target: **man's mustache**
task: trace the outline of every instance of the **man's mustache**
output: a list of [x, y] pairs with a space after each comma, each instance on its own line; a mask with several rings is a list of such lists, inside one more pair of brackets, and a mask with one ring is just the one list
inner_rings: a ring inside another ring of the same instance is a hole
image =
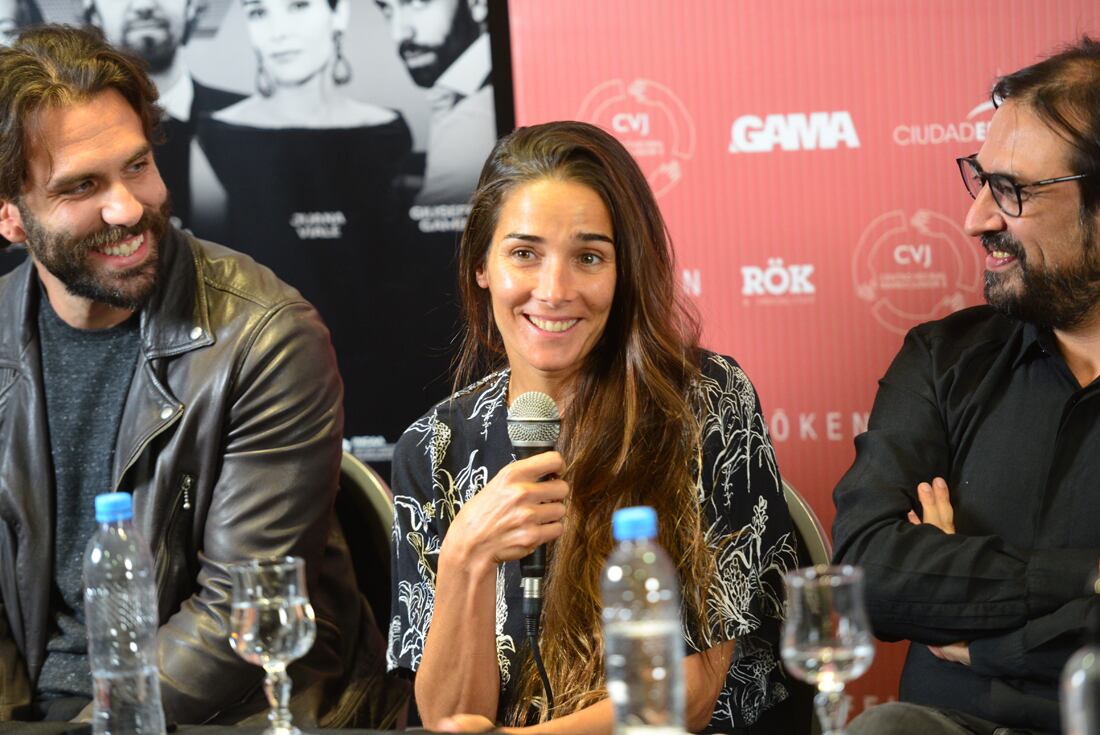
[[436, 48], [431, 46], [425, 46], [409, 41], [405, 41], [400, 44], [399, 49], [399, 54], [404, 58], [426, 54], [436, 54]]
[[1023, 248], [1016, 239], [1006, 232], [999, 233], [985, 233], [981, 235], [980, 240], [982, 245], [987, 252], [998, 251], [1004, 252], [1014, 257], [1019, 261], [1024, 261], [1026, 258], [1026, 254]]
[[146, 231], [154, 228], [155, 219], [160, 219], [146, 212], [137, 224], [130, 226], [109, 226], [87, 236], [74, 243], [74, 250], [82, 255], [93, 249], [101, 248], [141, 234]]

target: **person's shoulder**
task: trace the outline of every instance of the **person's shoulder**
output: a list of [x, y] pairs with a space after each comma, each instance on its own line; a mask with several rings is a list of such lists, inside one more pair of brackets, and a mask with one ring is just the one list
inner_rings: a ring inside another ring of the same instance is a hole
[[[399, 438], [395, 448], [395, 457], [408, 457], [415, 447], [423, 447], [426, 443], [430, 449], [442, 449], [456, 439], [479, 433], [506, 403], [509, 373], [503, 370], [491, 374], [457, 391], [435, 404], [407, 428]], [[473, 426], [473, 430], [468, 430], [467, 425]]]
[[488, 417], [506, 402], [509, 378], [509, 371], [501, 370], [489, 374], [478, 380], [456, 391], [446, 398], [436, 403], [420, 420], [433, 416], [449, 424], [453, 424]]
[[724, 372], [734, 369], [740, 370], [742, 366], [731, 356], [702, 348], [698, 350], [700, 370], [705, 374], [712, 374], [719, 371]]
[[264, 124], [265, 120], [264, 109], [266, 105], [264, 98], [254, 95], [241, 99], [234, 103], [212, 112], [209, 116], [210, 120], [229, 125], [248, 127], [268, 127]]
[[192, 78], [194, 92], [193, 109], [196, 113], [207, 113], [220, 110], [243, 100], [247, 95], [209, 86], [196, 79]]
[[741, 365], [731, 356], [705, 349], [699, 349], [699, 360], [700, 376], [702, 380], [718, 381], [723, 384], [728, 385], [743, 383], [751, 386], [751, 382]]
[[403, 118], [398, 112], [392, 109], [349, 98], [345, 102], [347, 109], [347, 118], [340, 121], [349, 127], [356, 126], [367, 127], [382, 126], [394, 124], [403, 124]]
[[989, 305], [979, 305], [959, 310], [938, 320], [923, 323], [913, 328], [910, 334], [928, 344], [932, 349], [946, 351], [963, 350], [972, 350], [979, 347], [1000, 347], [1010, 340], [1023, 326], [1023, 322], [1006, 316]]
[[235, 301], [249, 302], [262, 309], [270, 309], [292, 302], [308, 303], [297, 290], [283, 281], [272, 271], [249, 256], [217, 243], [186, 236], [194, 254], [204, 284], [207, 289]]

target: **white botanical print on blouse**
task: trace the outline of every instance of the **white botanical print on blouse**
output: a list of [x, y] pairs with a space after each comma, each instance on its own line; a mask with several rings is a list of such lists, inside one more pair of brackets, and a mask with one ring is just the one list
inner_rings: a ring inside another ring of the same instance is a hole
[[[470, 452], [464, 464], [454, 474], [444, 465], [451, 442], [451, 428], [439, 418], [438, 405], [430, 414], [414, 423], [404, 433], [421, 436], [418, 445], [423, 447], [431, 469], [432, 499], [421, 503], [411, 496], [395, 494], [395, 513], [403, 515], [393, 526], [394, 552], [399, 558], [402, 550], [426, 549], [420, 530], [426, 526], [425, 519], [442, 519], [449, 525], [465, 503], [492, 479], [477, 450]], [[417, 571], [424, 581], [415, 583], [404, 580], [398, 582], [398, 608], [391, 622], [389, 632], [391, 643], [387, 657], [388, 668], [396, 668], [404, 657], [411, 656], [414, 670], [418, 667], [434, 608], [435, 570], [443, 537], [434, 535], [430, 554], [418, 553]], [[489, 376], [454, 395], [454, 399], [477, 393], [471, 413], [463, 417], [466, 422], [479, 422], [481, 435], [486, 438], [493, 415], [505, 405], [508, 383], [506, 371]], [[503, 632], [509, 609], [505, 600], [505, 574], [502, 565], [497, 574], [495, 633], [502, 688], [511, 680], [511, 662], [516, 653], [516, 646], [512, 636]], [[401, 638], [401, 649], [395, 652], [392, 642], [397, 635]], [[405, 538], [401, 538], [401, 528], [406, 529]], [[406, 524], [400, 521], [407, 516], [410, 522]]]
[[[711, 723], [712, 727], [737, 727], [754, 722], [764, 709], [787, 697], [776, 655], [782, 611], [782, 573], [797, 564], [793, 536], [773, 450], [753, 386], [743, 371], [731, 359], [708, 353], [692, 392], [702, 438], [696, 472], [706, 540], [716, 557], [717, 578], [706, 603], [707, 630], [684, 632], [691, 650], [703, 650], [724, 641], [736, 640], [734, 657]], [[505, 427], [508, 372], [492, 374], [441, 403], [404, 433], [394, 457], [395, 525], [395, 597], [387, 660], [390, 668], [417, 669], [434, 606], [435, 571], [442, 537], [458, 510], [513, 458]], [[500, 565], [497, 575], [495, 631], [502, 689], [506, 692], [520, 657], [517, 642], [522, 640], [522, 617], [517, 605], [508, 605], [508, 597], [518, 585], [518, 565]]]

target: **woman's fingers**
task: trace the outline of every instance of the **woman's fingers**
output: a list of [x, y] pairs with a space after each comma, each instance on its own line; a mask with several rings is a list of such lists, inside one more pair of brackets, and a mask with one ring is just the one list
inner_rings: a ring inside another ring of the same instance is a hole
[[562, 521], [566, 512], [565, 500], [570, 492], [569, 484], [556, 475], [565, 468], [559, 452], [546, 452], [508, 465], [500, 470], [487, 485], [463, 506], [449, 528], [443, 545], [449, 553], [458, 553], [459, 557], [491, 559], [495, 563], [522, 558], [533, 548], [559, 537], [563, 530]]
[[515, 461], [504, 467], [497, 475], [505, 477], [514, 482], [526, 482], [537, 481], [547, 476], [554, 475], [560, 475], [564, 470], [564, 460], [559, 452], [554, 451], [540, 453], [528, 458]]

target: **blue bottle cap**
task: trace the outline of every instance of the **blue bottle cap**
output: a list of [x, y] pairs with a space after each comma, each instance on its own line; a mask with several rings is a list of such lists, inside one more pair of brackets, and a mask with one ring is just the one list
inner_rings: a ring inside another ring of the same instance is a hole
[[129, 520], [133, 517], [132, 506], [132, 497], [129, 493], [118, 492], [97, 495], [95, 499], [95, 515], [97, 523], [108, 523]]
[[613, 515], [613, 536], [616, 541], [654, 539], [657, 534], [657, 516], [655, 510], [648, 506], [637, 506], [617, 510]]

